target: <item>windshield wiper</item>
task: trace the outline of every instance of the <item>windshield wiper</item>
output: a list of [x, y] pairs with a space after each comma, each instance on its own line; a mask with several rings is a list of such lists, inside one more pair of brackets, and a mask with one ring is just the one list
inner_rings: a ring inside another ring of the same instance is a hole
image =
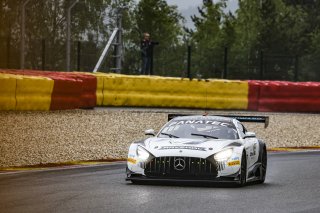
[[180, 137], [167, 133], [161, 132], [160, 134], [166, 135], [170, 137], [170, 138], [174, 137], [172, 138], [178, 138]]
[[191, 135], [196, 136], [201, 136], [207, 138], [219, 139], [219, 138], [214, 136], [203, 134], [195, 133], [191, 133]]

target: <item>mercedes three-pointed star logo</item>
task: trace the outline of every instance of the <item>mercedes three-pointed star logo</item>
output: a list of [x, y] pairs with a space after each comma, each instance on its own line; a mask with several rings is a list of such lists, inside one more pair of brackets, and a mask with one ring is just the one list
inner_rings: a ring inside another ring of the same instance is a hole
[[184, 170], [184, 169], [186, 165], [185, 160], [181, 158], [178, 158], [174, 160], [174, 169], [180, 171]]

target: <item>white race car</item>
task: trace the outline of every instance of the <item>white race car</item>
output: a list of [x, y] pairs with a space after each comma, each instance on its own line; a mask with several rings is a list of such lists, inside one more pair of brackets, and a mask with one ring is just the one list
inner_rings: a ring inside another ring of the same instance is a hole
[[241, 122], [264, 122], [266, 128], [268, 124], [268, 117], [260, 116], [211, 116], [206, 115], [202, 116], [179, 115], [169, 114], [169, 121], [156, 135], [152, 129], [145, 132], [146, 135], [154, 136], [131, 144], [129, 150], [127, 162], [127, 180], [135, 183], [149, 181], [220, 182], [232, 182], [242, 186], [249, 182], [254, 182], [262, 183], [265, 181], [267, 166], [267, 157], [266, 144], [257, 138], [254, 132], [248, 132]]

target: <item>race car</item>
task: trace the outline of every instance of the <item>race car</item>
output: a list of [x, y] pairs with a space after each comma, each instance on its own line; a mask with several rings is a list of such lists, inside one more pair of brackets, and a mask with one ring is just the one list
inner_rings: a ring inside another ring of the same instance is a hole
[[149, 181], [171, 181], [194, 182], [204, 182], [215, 183], [219, 182], [230, 183], [235, 183], [240, 186], [244, 185], [248, 182], [264, 183], [267, 169], [267, 151], [265, 143], [257, 138], [254, 132], [249, 132], [241, 122], [264, 122], [266, 128], [268, 125], [268, 117], [260, 116], [237, 116], [183, 115], [168, 114], [168, 121], [156, 135], [153, 129], [144, 131], [146, 135], [153, 136], [146, 139], [132, 143], [130, 146], [127, 161], [127, 176], [126, 180], [135, 183], [141, 183]]

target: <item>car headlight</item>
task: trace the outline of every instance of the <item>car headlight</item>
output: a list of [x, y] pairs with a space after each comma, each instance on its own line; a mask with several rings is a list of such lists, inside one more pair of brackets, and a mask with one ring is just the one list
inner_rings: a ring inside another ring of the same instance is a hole
[[228, 149], [224, 150], [215, 154], [214, 157], [215, 160], [218, 161], [225, 161], [229, 158], [230, 158], [233, 152], [233, 150], [231, 149]]
[[139, 146], [138, 145], [137, 151], [137, 155], [141, 160], [146, 161], [150, 156], [149, 152], [147, 151], [143, 148]]

